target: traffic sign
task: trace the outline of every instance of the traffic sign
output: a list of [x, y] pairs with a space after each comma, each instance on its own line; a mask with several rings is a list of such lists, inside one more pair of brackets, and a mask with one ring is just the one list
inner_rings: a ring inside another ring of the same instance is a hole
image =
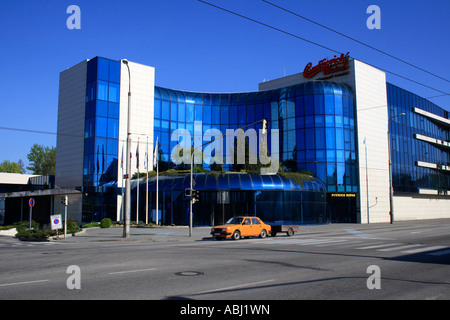
[[58, 215], [51, 215], [51, 230], [63, 229], [62, 228], [62, 221], [61, 214], [56, 214]]
[[30, 208], [34, 207], [35, 203], [35, 202], [34, 198], [30, 198], [29, 200], [29, 204]]

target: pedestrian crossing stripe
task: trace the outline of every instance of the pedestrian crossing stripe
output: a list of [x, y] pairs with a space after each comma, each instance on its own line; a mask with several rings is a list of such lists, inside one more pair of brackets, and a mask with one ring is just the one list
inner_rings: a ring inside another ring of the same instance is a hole
[[[265, 245], [281, 245], [290, 244], [304, 246], [314, 246], [318, 247], [337, 246], [352, 248], [350, 247], [357, 247], [356, 250], [375, 250], [381, 252], [388, 252], [399, 251], [406, 254], [422, 253], [426, 253], [429, 255], [439, 256], [441, 255], [450, 254], [450, 248], [443, 246], [426, 246], [423, 244], [389, 243], [373, 243], [369, 245], [370, 242], [366, 241], [351, 241], [347, 239], [315, 238], [305, 238], [277, 238], [260, 239], [256, 238], [252, 239], [245, 239], [238, 241], [232, 241], [212, 242], [218, 245], [233, 244], [258, 243]], [[448, 249], [446, 250], [436, 251], [441, 249]]]

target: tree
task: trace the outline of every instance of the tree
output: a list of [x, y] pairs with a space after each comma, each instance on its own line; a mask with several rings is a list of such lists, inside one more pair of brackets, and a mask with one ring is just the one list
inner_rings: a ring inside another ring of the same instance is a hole
[[31, 165], [26, 168], [34, 173], [32, 174], [40, 175], [44, 175], [55, 174], [56, 152], [56, 147], [45, 147], [42, 145], [34, 144], [31, 149], [27, 157]]
[[16, 163], [17, 162], [11, 162], [8, 160], [6, 160], [1, 163], [0, 164], [0, 172], [17, 173], [25, 173], [24, 165], [22, 160], [20, 160]]

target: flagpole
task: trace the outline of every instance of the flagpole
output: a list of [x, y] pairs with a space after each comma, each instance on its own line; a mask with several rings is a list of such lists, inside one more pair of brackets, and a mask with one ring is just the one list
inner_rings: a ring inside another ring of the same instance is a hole
[[146, 161], [145, 167], [146, 173], [146, 218], [145, 223], [147, 226], [148, 222], [148, 135], [147, 138], [146, 153], [145, 157], [146, 157], [145, 161]]
[[159, 222], [158, 212], [159, 208], [159, 185], [158, 181], [159, 171], [158, 159], [159, 155], [158, 154], [158, 136], [157, 136], [155, 148], [154, 153], [154, 164], [156, 161], [156, 223], [158, 226]]
[[136, 223], [138, 226], [139, 222], [139, 137], [136, 151], [136, 160], [137, 174], [138, 172], [137, 179], [137, 195], [136, 218]]

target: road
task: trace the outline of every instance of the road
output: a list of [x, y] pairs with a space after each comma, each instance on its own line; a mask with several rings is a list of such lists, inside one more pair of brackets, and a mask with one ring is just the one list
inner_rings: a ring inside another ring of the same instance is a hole
[[[309, 230], [290, 237], [282, 235], [275, 237], [219, 241], [211, 239], [170, 238], [173, 229], [162, 228], [134, 241], [113, 241], [109, 238], [92, 240], [88, 237], [75, 237], [53, 242], [21, 242], [13, 238], [0, 237], [0, 299], [14, 300], [19, 299], [69, 300], [84, 299], [108, 300], [123, 299], [167, 300], [176, 299], [211, 300], [274, 300], [333, 299], [356, 300], [391, 299], [450, 299], [450, 220], [442, 222], [419, 224], [372, 225], [367, 227], [356, 225], [326, 229]], [[198, 228], [196, 232], [208, 238], [209, 228]], [[100, 229], [91, 232], [105, 232]]]

